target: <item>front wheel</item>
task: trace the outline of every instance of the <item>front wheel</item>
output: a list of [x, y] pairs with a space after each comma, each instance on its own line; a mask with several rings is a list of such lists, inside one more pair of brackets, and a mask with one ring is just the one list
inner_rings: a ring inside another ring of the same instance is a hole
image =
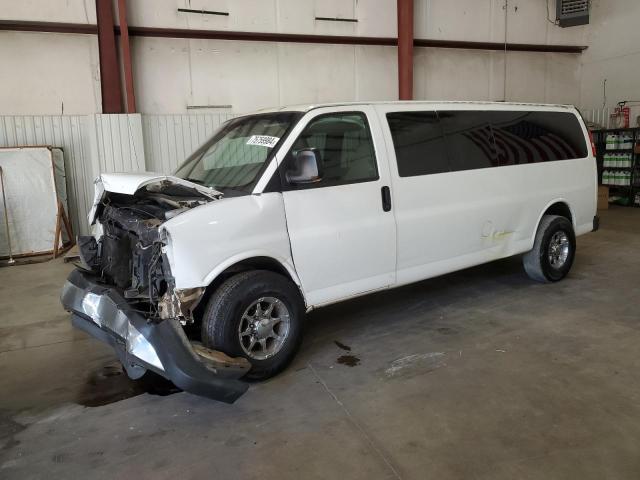
[[524, 255], [523, 260], [525, 271], [534, 280], [546, 283], [559, 281], [567, 275], [574, 261], [576, 246], [575, 234], [571, 223], [567, 218], [554, 215], [544, 215], [536, 233], [533, 249]]
[[202, 340], [206, 347], [221, 351], [231, 356], [243, 356], [248, 359], [252, 366], [246, 376], [250, 379], [261, 380], [271, 377], [283, 370], [293, 358], [301, 342], [304, 316], [304, 306], [299, 292], [296, 286], [286, 278], [273, 272], [256, 270], [240, 273], [229, 278], [218, 288], [209, 301], [202, 322]]

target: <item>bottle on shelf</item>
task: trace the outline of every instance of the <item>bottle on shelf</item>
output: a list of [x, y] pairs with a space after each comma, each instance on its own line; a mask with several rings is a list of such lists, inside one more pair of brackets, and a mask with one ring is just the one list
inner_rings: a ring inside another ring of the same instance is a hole
[[617, 135], [611, 133], [606, 135], [605, 141], [606, 145], [606, 150], [613, 150], [617, 148]]

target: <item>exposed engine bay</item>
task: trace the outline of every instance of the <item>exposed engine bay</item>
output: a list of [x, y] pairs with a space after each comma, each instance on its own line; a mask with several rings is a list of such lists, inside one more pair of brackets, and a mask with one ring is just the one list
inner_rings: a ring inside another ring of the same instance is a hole
[[83, 236], [78, 238], [81, 266], [99, 276], [106, 284], [117, 287], [125, 297], [152, 321], [168, 318], [178, 318], [184, 323], [194, 320], [191, 313], [202, 293], [195, 289], [176, 291], [168, 260], [163, 250], [166, 243], [160, 234], [159, 226], [166, 221], [188, 210], [212, 201], [216, 197], [207, 196], [197, 189], [164, 180], [141, 188], [132, 195], [105, 191], [96, 208], [94, 229], [96, 234], [92, 236]]

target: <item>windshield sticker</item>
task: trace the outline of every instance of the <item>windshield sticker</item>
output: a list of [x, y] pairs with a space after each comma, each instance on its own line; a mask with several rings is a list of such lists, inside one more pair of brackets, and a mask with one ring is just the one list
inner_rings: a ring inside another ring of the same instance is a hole
[[246, 143], [248, 145], [253, 145], [264, 146], [269, 148], [273, 148], [277, 144], [280, 139], [279, 137], [270, 136], [264, 135], [252, 135]]

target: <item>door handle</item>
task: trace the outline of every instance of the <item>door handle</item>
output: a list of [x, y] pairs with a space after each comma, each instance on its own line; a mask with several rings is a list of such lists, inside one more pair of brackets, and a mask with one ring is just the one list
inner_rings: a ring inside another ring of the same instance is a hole
[[382, 204], [383, 212], [387, 212], [391, 210], [391, 197], [390, 190], [388, 186], [383, 186], [381, 189]]

